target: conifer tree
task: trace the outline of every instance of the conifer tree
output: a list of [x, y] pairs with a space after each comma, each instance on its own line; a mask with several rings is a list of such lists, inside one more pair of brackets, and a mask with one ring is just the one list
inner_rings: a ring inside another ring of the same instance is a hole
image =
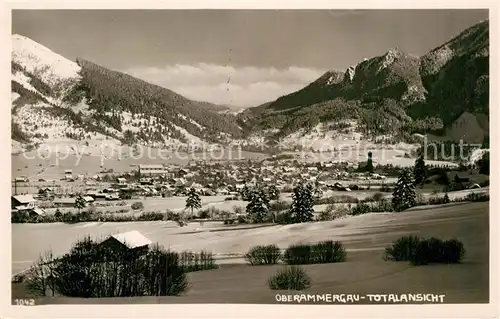
[[372, 152], [370, 152], [372, 151], [368, 152], [368, 158], [366, 167], [366, 171], [370, 173], [373, 173], [374, 171], [373, 163], [372, 158]]
[[82, 196], [78, 196], [75, 201], [75, 208], [79, 209], [78, 210], [78, 213], [82, 212], [81, 211], [85, 206], [85, 201]]
[[485, 152], [481, 158], [481, 159], [478, 160], [476, 164], [478, 168], [480, 174], [490, 175], [490, 159], [489, 152]]
[[261, 188], [258, 188], [252, 191], [248, 195], [250, 203], [246, 206], [246, 211], [248, 215], [253, 221], [258, 223], [263, 222], [268, 214], [269, 208], [269, 200], [265, 191]]
[[426, 177], [426, 172], [425, 161], [423, 155], [420, 155], [415, 162], [414, 169], [413, 167], [413, 172], [415, 183], [415, 185], [423, 185], [425, 181]]
[[400, 174], [393, 193], [392, 203], [394, 207], [395, 211], [401, 211], [413, 207], [416, 203], [416, 196], [412, 174], [408, 169], [403, 169]]
[[279, 198], [280, 193], [277, 187], [273, 184], [268, 187], [267, 191], [269, 199], [274, 200], [280, 199]]
[[444, 203], [450, 203], [450, 199], [447, 192], [446, 194], [445, 192], [444, 199]]
[[185, 208], [191, 210], [191, 217], [193, 214], [193, 210], [196, 209], [200, 209], [201, 207], [201, 200], [199, 196], [194, 188], [190, 188], [190, 190], [188, 191]]
[[290, 213], [291, 213], [292, 220], [296, 223], [308, 222], [313, 220], [313, 206], [314, 202], [313, 197], [313, 190], [311, 184], [305, 185], [301, 181], [294, 189], [293, 197], [293, 201]]
[[241, 199], [245, 201], [250, 201], [251, 199], [251, 191], [247, 185], [244, 185], [240, 192]]

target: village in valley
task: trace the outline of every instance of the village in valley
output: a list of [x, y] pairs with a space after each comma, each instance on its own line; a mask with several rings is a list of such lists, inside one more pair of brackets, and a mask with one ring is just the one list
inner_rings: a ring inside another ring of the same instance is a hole
[[[290, 160], [281, 160], [275, 156], [261, 161], [243, 160], [230, 162], [204, 161], [193, 162], [186, 165], [139, 164], [131, 168], [131, 172], [119, 174], [102, 173], [92, 176], [74, 175], [72, 169], [67, 169], [58, 181], [41, 179], [33, 181], [25, 177], [17, 177], [13, 183], [14, 192], [12, 209], [13, 219], [18, 214], [24, 214], [23, 210], [28, 208], [30, 216], [49, 214], [58, 208], [75, 208], [77, 199], [81, 197], [87, 207], [100, 206], [99, 202], [109, 206], [118, 206], [117, 201], [145, 200], [178, 197], [185, 197], [190, 189], [194, 189], [200, 196], [239, 200], [243, 191], [261, 185], [274, 185], [279, 192], [290, 194], [299, 180], [314, 184], [318, 198], [324, 191], [345, 191], [369, 189], [373, 190], [388, 185], [386, 176], [376, 173], [357, 172], [353, 164], [348, 162], [343, 163], [319, 162], [311, 164]], [[168, 209], [168, 200], [164, 208], [157, 211], [165, 213]], [[130, 205], [120, 205], [122, 210]], [[31, 190], [30, 194], [25, 190]]]
[[[156, 213], [166, 213], [170, 208], [179, 211], [181, 207], [168, 207], [169, 198], [185, 198], [193, 188], [200, 197], [213, 197], [212, 203], [236, 201], [244, 209], [242, 194], [257, 187], [273, 185], [277, 192], [287, 194], [289, 198], [295, 186], [301, 182], [313, 185], [315, 198], [320, 199], [342, 194], [349, 195], [351, 191], [375, 194], [376, 192], [390, 193], [396, 182], [400, 169], [391, 165], [379, 166], [368, 171], [363, 167], [366, 163], [355, 164], [351, 162], [320, 161], [309, 163], [291, 159], [286, 155], [284, 160], [275, 155], [262, 160], [216, 161], [193, 161], [185, 165], [153, 164], [135, 164], [128, 173], [115, 173], [106, 170], [93, 176], [77, 175], [70, 169], [65, 169], [59, 180], [39, 178], [35, 180], [25, 177], [18, 177], [13, 180], [12, 219], [30, 216], [35, 221], [58, 211], [66, 211], [77, 208], [79, 198], [84, 205], [83, 210], [95, 211], [99, 206], [102, 213], [119, 207], [121, 214], [134, 211], [131, 207], [134, 201], [144, 201], [147, 207], [148, 201], [156, 201]], [[461, 190], [482, 187], [477, 183], [473, 182], [466, 178]], [[444, 163], [441, 169], [452, 171], [452, 167], [447, 167]], [[226, 213], [229, 219], [232, 212], [230, 207]], [[161, 199], [165, 200], [162, 208]]]

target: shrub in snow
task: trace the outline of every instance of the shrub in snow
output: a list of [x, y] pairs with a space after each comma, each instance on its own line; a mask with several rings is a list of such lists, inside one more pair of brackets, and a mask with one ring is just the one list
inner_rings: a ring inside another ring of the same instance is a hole
[[414, 265], [426, 265], [432, 263], [444, 263], [449, 264], [460, 263], [465, 254], [465, 249], [462, 242], [454, 239], [443, 241], [433, 237], [432, 238], [421, 240], [415, 248], [414, 252], [409, 260]]
[[212, 253], [204, 251], [199, 252], [201, 253], [196, 253], [189, 251], [184, 251], [179, 254], [180, 264], [186, 272], [191, 272], [203, 270], [217, 269], [218, 265], [216, 264]]
[[384, 259], [386, 260], [399, 261], [410, 261], [411, 264], [416, 265], [426, 265], [432, 263], [445, 263], [449, 264], [456, 263], [460, 263], [466, 252], [462, 242], [455, 239], [446, 240], [444, 241], [440, 239], [432, 237], [427, 239], [422, 239], [416, 236], [403, 236], [394, 242], [391, 247], [386, 247]]
[[295, 265], [304, 264], [329, 263], [340, 262], [345, 261], [347, 253], [341, 242], [324, 241], [314, 244], [299, 244], [288, 247], [284, 254], [284, 259], [287, 264]]
[[409, 261], [416, 247], [420, 240], [418, 236], [403, 236], [395, 241], [392, 246], [385, 248], [385, 254], [384, 259], [394, 261]]
[[275, 245], [269, 245], [265, 246], [258, 246], [251, 248], [249, 252], [245, 254], [245, 259], [252, 265], [262, 265], [277, 264], [282, 257], [281, 250]]
[[281, 269], [267, 281], [270, 289], [275, 290], [301, 290], [309, 288], [311, 285], [311, 280], [307, 273], [301, 268], [297, 266], [292, 266], [288, 267], [285, 267]]
[[312, 246], [312, 254], [314, 258], [314, 263], [328, 263], [341, 262], [345, 261], [347, 253], [341, 242], [335, 242], [331, 241], [326, 241], [320, 242]]
[[144, 208], [144, 206], [142, 202], [134, 202], [131, 206], [132, 209], [135, 210], [140, 210]]
[[88, 237], [76, 243], [70, 252], [57, 259], [49, 254], [39, 260], [29, 271], [26, 278], [28, 288], [39, 295], [59, 295], [84, 298], [147, 296], [162, 296], [179, 295], [187, 291], [189, 285], [184, 266], [180, 263], [179, 253], [167, 251], [157, 245], [152, 247], [147, 251], [121, 251], [99, 243]]

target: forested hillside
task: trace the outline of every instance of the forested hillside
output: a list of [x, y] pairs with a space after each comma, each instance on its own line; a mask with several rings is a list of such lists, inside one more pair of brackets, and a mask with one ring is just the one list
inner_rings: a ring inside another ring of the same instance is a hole
[[416, 104], [412, 106], [409, 113], [413, 116], [421, 116], [431, 114], [442, 118], [445, 125], [451, 124], [461, 116], [464, 112], [487, 115], [489, 111], [489, 26], [487, 20], [466, 30], [455, 38], [425, 55], [421, 58], [420, 73], [427, 93], [425, 103]]
[[[312, 83], [300, 90], [245, 112], [239, 116], [239, 122], [248, 129], [259, 130], [278, 129], [271, 138], [280, 138], [296, 130], [311, 128], [321, 122], [337, 121], [345, 119], [357, 120], [357, 130], [370, 137], [387, 134], [393, 136], [395, 140], [410, 141], [413, 133], [430, 134], [440, 139], [449, 140], [463, 139], [469, 142], [482, 142], [489, 134], [488, 126], [489, 94], [489, 33], [488, 21], [483, 21], [420, 58], [403, 52], [398, 49], [389, 50], [386, 54], [362, 61], [355, 66], [351, 66], [344, 71], [329, 71]], [[473, 119], [471, 126], [464, 124], [463, 116]]]
[[225, 106], [214, 105], [210, 103], [193, 101], [167, 89], [146, 82], [120, 72], [110, 70], [86, 60], [78, 59], [76, 63], [68, 60], [40, 44], [20, 35], [12, 35], [13, 47], [11, 68], [12, 78], [12, 139], [20, 143], [36, 145], [44, 141], [65, 138], [80, 140], [109, 138], [128, 144], [136, 143], [161, 147], [202, 148], [211, 144], [224, 142], [228, 139], [239, 139], [242, 135], [242, 131], [237, 125], [233, 114], [219, 114], [229, 109]]
[[[487, 20], [473, 26], [421, 57], [408, 54], [397, 48], [342, 70], [330, 70], [302, 89], [237, 114], [224, 106], [190, 100], [170, 90], [81, 59], [74, 62], [23, 36], [13, 35], [12, 72], [12, 139], [22, 143], [39, 143], [45, 140], [66, 138], [77, 139], [109, 138], [128, 144], [140, 144], [161, 147], [178, 146], [200, 148], [229, 144], [251, 146], [261, 146], [271, 142], [290, 141], [313, 130], [325, 138], [353, 138], [352, 133], [361, 134], [361, 138], [374, 140], [418, 142], [424, 133], [428, 138], [447, 142], [463, 140], [470, 143], [482, 143], [489, 139], [489, 25]], [[352, 134], [343, 137], [338, 134]]]
[[[214, 113], [205, 104], [189, 100], [169, 90], [122, 73], [110, 70], [88, 61], [82, 60], [76, 60], [82, 68], [80, 72], [82, 80], [71, 95], [79, 96], [82, 91], [89, 102], [90, 108], [102, 116], [108, 112], [117, 114], [122, 111], [129, 112], [134, 116], [140, 114], [146, 117], [153, 116], [159, 121], [150, 124], [154, 125], [160, 124], [169, 129], [172, 124], [185, 128], [190, 134], [216, 141], [221, 132], [237, 137], [241, 135], [241, 130], [236, 126], [233, 116]], [[112, 117], [114, 122], [113, 127], [120, 131], [121, 127], [119, 116]]]

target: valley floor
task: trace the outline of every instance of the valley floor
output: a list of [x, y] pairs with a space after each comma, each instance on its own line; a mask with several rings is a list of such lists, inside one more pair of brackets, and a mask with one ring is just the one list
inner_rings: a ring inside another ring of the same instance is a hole
[[[37, 304], [100, 304], [203, 303], [276, 303], [275, 293], [289, 293], [268, 290], [267, 280], [281, 266], [247, 266], [241, 257], [250, 247], [262, 244], [277, 244], [281, 249], [298, 242], [311, 242], [330, 239], [343, 241], [348, 252], [347, 261], [342, 263], [311, 265], [304, 266], [314, 282], [306, 293], [354, 293], [361, 294], [384, 293], [428, 293], [445, 294], [444, 303], [487, 303], [489, 299], [489, 202], [452, 204], [430, 207], [421, 207], [401, 213], [374, 213], [326, 222], [246, 228], [222, 225], [218, 223], [207, 223], [203, 226], [193, 223], [180, 229], [169, 222], [111, 223], [103, 224], [92, 223], [71, 225], [57, 224], [13, 225], [13, 268], [22, 269], [23, 261], [35, 259], [37, 254], [50, 247], [56, 253], [64, 253], [78, 237], [85, 235], [100, 236], [114, 232], [136, 229], [154, 241], [178, 251], [186, 250], [199, 251], [203, 249], [213, 252], [219, 258], [220, 269], [189, 273], [191, 288], [185, 295], [176, 297], [107, 298], [99, 299], [52, 298], [48, 297], [36, 299]], [[463, 242], [467, 252], [462, 265], [433, 265], [414, 267], [405, 262], [391, 262], [382, 260], [383, 248], [402, 235], [436, 236], [443, 239], [456, 238]], [[12, 298], [28, 297], [27, 291], [22, 285], [12, 284]], [[227, 259], [230, 254], [235, 257]]]

